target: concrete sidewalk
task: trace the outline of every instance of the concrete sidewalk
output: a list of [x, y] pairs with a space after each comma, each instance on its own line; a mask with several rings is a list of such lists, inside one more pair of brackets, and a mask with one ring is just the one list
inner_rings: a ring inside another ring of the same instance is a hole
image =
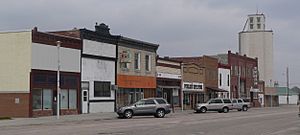
[[[14, 118], [11, 120], [0, 120], [0, 127], [19, 126], [31, 125], [48, 124], [52, 124], [63, 123], [81, 121], [89, 121], [93, 120], [95, 121], [108, 120], [117, 119], [118, 117], [118, 115], [116, 113], [112, 112], [108, 113], [92, 113], [88, 114], [70, 115], [66, 115], [60, 116], [60, 119], [56, 119], [58, 118], [55, 116], [40, 117], [34, 118]], [[166, 114], [169, 116], [178, 115], [183, 115], [191, 113], [193, 113], [193, 110], [183, 110], [185, 111], [177, 110], [176, 108], [175, 113]]]

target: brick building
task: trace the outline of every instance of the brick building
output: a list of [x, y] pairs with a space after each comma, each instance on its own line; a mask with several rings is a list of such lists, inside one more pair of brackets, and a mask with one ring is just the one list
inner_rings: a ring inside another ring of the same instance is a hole
[[[211, 98], [214, 98], [218, 96], [217, 93], [220, 92], [227, 92], [223, 90], [218, 88], [218, 59], [208, 56], [204, 56], [200, 57], [175, 57], [171, 59], [182, 61], [184, 66], [183, 67], [183, 92], [185, 88], [185, 82], [187, 83], [186, 86], [191, 87], [188, 83], [192, 77], [193, 76], [199, 78], [195, 80], [192, 81], [195, 81], [201, 84], [201, 93], [195, 95], [197, 96], [194, 97], [198, 97], [193, 100], [193, 98], [190, 98], [193, 103], [202, 103], [207, 101]], [[192, 96], [189, 97], [193, 97], [193, 94]]]
[[[212, 56], [218, 58], [219, 63], [228, 67], [230, 67], [230, 80], [230, 90], [231, 90], [230, 94], [230, 98], [241, 98], [254, 99], [258, 100], [258, 93], [263, 90], [258, 89], [259, 85], [258, 70], [258, 62], [257, 58], [250, 58], [245, 55], [240, 55], [237, 53], [235, 54], [228, 50], [228, 54], [220, 54], [216, 56]], [[250, 95], [253, 94], [255, 95]]]

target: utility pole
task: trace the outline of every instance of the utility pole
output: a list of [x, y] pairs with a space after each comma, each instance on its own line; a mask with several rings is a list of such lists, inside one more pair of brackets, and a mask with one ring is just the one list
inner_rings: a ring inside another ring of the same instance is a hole
[[286, 74], [287, 76], [286, 75], [287, 79], [287, 103], [289, 106], [289, 70], [287, 66]]
[[56, 103], [57, 101], [57, 119], [59, 119], [60, 115], [60, 51], [61, 41], [58, 41], [56, 42], [57, 46], [57, 52], [58, 56], [57, 63], [58, 64], [57, 71], [57, 96], [56, 101], [57, 99]]

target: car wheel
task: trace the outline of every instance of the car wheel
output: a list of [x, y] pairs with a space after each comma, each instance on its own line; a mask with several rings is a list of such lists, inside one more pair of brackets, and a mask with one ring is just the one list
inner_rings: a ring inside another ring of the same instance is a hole
[[200, 109], [201, 114], [202, 113], [206, 113], [207, 109], [208, 108], [203, 107], [201, 108]]
[[130, 110], [126, 110], [124, 113], [124, 117], [128, 119], [131, 118], [132, 118], [133, 112]]
[[224, 113], [228, 113], [229, 111], [228, 107], [224, 107], [223, 110]]
[[247, 106], [243, 106], [242, 110], [245, 111], [249, 110], [248, 109], [248, 107]]
[[163, 118], [165, 115], [165, 111], [162, 109], [160, 109], [156, 111], [156, 115], [154, 115], [158, 118]]

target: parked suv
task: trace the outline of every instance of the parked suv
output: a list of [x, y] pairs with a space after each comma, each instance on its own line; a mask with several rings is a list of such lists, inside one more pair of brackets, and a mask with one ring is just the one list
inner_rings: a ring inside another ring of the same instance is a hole
[[153, 115], [158, 118], [162, 118], [167, 114], [171, 112], [170, 106], [165, 99], [161, 98], [146, 98], [148, 99], [143, 99], [131, 105], [122, 107], [117, 110], [117, 114], [121, 117], [119, 118], [132, 118], [132, 116], [151, 115]]
[[246, 102], [250, 100], [244, 99], [232, 99], [233, 107], [233, 109], [237, 109], [239, 111], [247, 111], [248, 109], [249, 107], [250, 109], [250, 102]]
[[196, 104], [195, 110], [197, 113], [202, 112], [200, 113], [205, 113], [207, 111], [217, 111], [221, 113], [222, 112], [226, 113], [233, 108], [233, 107], [232, 103], [230, 99], [217, 98], [209, 100], [207, 103], [200, 104]]

